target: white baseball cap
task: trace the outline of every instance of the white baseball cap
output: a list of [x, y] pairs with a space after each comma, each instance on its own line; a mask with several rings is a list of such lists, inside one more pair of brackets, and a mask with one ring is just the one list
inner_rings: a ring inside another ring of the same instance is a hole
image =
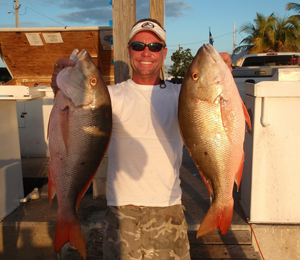
[[166, 43], [166, 34], [165, 30], [161, 28], [158, 24], [152, 21], [148, 20], [149, 21], [145, 20], [141, 22], [136, 24], [132, 29], [129, 36], [129, 41], [138, 33], [142, 31], [150, 31], [154, 33], [162, 40]]

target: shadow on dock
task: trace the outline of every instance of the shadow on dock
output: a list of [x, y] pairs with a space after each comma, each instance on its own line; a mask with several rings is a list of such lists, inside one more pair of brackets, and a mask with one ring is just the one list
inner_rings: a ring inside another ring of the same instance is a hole
[[[38, 187], [40, 192], [41, 198], [34, 200], [29, 200], [8, 216], [1, 222], [0, 237], [0, 259], [31, 260], [43, 259], [80, 260], [82, 259], [76, 250], [69, 243], [65, 245], [59, 254], [55, 253], [53, 244], [55, 233], [57, 213], [57, 202], [55, 198], [49, 206], [47, 191], [48, 158], [22, 158], [22, 168], [24, 180], [24, 189], [27, 195], [34, 187]], [[182, 201], [186, 209], [185, 213], [189, 229], [189, 237], [191, 249], [191, 255], [192, 259], [212, 259], [216, 260], [227, 259], [259, 259], [252, 246], [250, 230], [248, 226], [242, 219], [241, 214], [236, 206], [234, 212], [231, 228], [226, 235], [221, 235], [219, 231], [214, 231], [202, 237], [196, 239], [196, 232], [210, 205], [208, 192], [193, 162], [184, 148], [184, 155], [181, 170]], [[103, 255], [102, 250], [102, 222], [106, 206], [106, 201], [102, 198], [94, 198], [91, 193], [84, 196], [80, 205], [78, 213], [80, 217], [82, 229], [84, 234], [87, 246], [87, 260], [101, 260]], [[237, 197], [238, 193], [233, 195]]]

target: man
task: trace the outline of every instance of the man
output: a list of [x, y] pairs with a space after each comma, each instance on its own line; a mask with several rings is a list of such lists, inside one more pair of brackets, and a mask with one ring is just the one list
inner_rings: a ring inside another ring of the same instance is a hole
[[[163, 62], [167, 54], [165, 31], [157, 21], [152, 19], [144, 19], [139, 21], [132, 27], [127, 48], [132, 70], [132, 79], [108, 87], [112, 102], [113, 120], [113, 130], [110, 145], [108, 150], [107, 199], [108, 206], [103, 225], [104, 233], [103, 252], [105, 260], [120, 259], [190, 259], [187, 226], [181, 203], [181, 193], [179, 174], [179, 169], [181, 165], [183, 144], [180, 134], [177, 117], [178, 99], [181, 85], [171, 84], [160, 79], [160, 74]], [[55, 93], [57, 91], [56, 76], [63, 67], [72, 65], [72, 61], [65, 59], [59, 59], [55, 67], [52, 80], [52, 87]], [[229, 55], [222, 54], [230, 63]]]

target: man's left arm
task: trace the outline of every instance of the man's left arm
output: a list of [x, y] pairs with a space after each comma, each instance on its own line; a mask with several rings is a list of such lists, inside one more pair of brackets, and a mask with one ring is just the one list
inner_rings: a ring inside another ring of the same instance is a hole
[[226, 65], [229, 67], [230, 71], [232, 71], [232, 67], [231, 65], [232, 61], [230, 55], [227, 53], [222, 52], [221, 54], [220, 52], [220, 55], [223, 59]]

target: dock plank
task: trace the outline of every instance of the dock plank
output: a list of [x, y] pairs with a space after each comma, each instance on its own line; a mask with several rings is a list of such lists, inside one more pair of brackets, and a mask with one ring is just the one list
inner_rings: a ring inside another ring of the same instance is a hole
[[216, 230], [217, 231], [213, 231], [206, 235], [198, 238], [196, 238], [197, 231], [190, 231], [188, 232], [189, 240], [191, 244], [221, 244], [230, 245], [235, 244], [246, 245], [250, 245], [252, 244], [251, 239], [251, 235], [249, 231], [247, 230], [229, 230], [226, 235], [221, 235], [221, 232]]
[[191, 244], [191, 248], [190, 253], [191, 253], [191, 257], [193, 260], [200, 259], [246, 259], [257, 260], [257, 257], [254, 250], [253, 246], [247, 245], [207, 245]]
[[215, 260], [227, 259], [244, 260], [257, 260], [257, 256], [251, 242], [251, 233], [247, 230], [229, 230], [226, 235], [221, 235], [220, 231], [215, 230], [202, 237], [196, 239], [196, 231], [190, 231], [188, 232], [190, 244], [190, 249], [191, 259], [194, 260], [200, 259], [202, 260], [206, 259]]

